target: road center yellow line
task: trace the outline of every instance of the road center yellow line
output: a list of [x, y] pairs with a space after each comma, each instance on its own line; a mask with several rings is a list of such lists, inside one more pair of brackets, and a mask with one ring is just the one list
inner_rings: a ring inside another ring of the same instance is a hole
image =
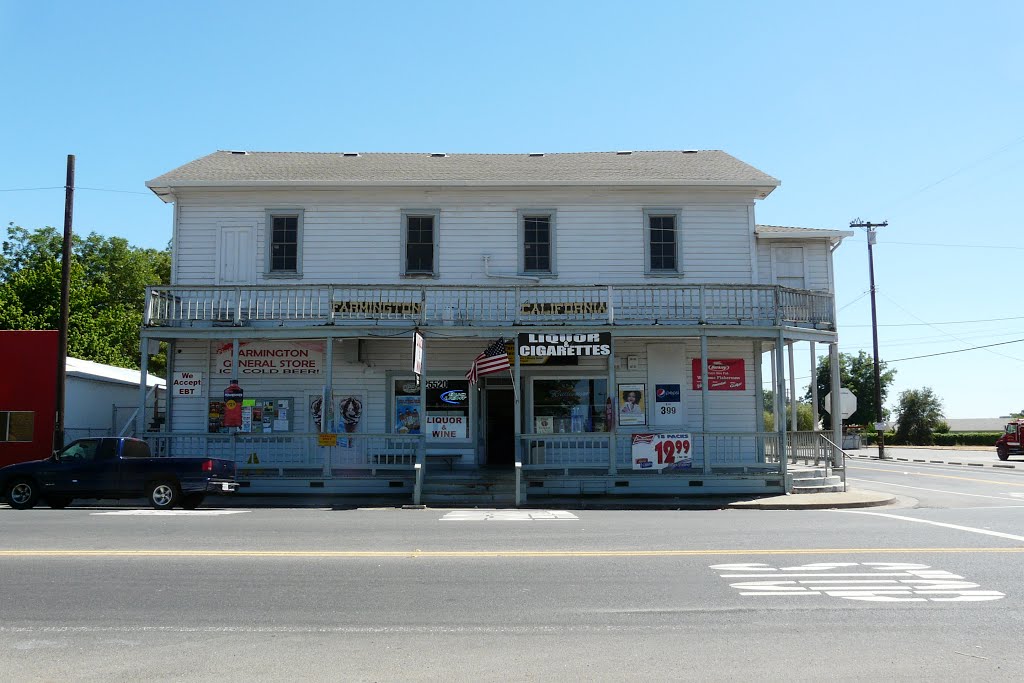
[[833, 548], [668, 550], [530, 551], [424, 551], [420, 550], [398, 551], [314, 551], [182, 550], [137, 549], [131, 550], [13, 550], [0, 550], [0, 558], [32, 558], [55, 557], [78, 558], [99, 557], [254, 558], [332, 558], [336, 559], [431, 558], [459, 559], [496, 558], [576, 558], [635, 557], [678, 557], [776, 555], [906, 554], [995, 553], [1024, 553], [1024, 546], [1018, 547], [952, 548]]
[[[920, 476], [978, 482], [990, 484], [1024, 487], [1024, 483], [1009, 482], [993, 480], [981, 479], [951, 475], [944, 475], [919, 472], [915, 472], [911, 473], [915, 476]], [[856, 464], [855, 469], [893, 473], [893, 469], [865, 467]], [[918, 464], [916, 463], [906, 463], [909, 464]]]

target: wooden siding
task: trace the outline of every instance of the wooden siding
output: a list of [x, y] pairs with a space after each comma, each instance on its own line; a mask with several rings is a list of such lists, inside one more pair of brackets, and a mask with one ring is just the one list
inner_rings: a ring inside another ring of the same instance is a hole
[[[541, 189], [531, 191], [448, 189], [293, 191], [185, 191], [178, 197], [174, 283], [181, 285], [215, 284], [217, 244], [221, 226], [256, 225], [256, 284], [308, 282], [398, 283], [411, 281], [401, 277], [402, 209], [440, 209], [439, 277], [433, 282], [459, 284], [483, 282], [483, 255], [490, 255], [491, 274], [514, 275], [518, 272], [517, 210], [535, 208], [556, 209], [556, 282], [570, 284], [643, 282], [645, 263], [643, 209], [648, 208], [681, 208], [682, 277], [667, 280], [690, 284], [713, 283], [751, 284], [754, 280], [750, 247], [752, 198], [740, 191]], [[303, 279], [264, 278], [266, 252], [265, 209], [298, 208], [304, 209]], [[514, 280], [493, 279], [494, 284], [512, 284]]]
[[776, 284], [772, 270], [771, 249], [773, 245], [785, 247], [802, 247], [804, 251], [805, 271], [806, 275], [805, 290], [832, 291], [832, 286], [829, 275], [829, 262], [832, 257], [827, 240], [765, 239], [757, 239], [758, 257], [758, 284]]

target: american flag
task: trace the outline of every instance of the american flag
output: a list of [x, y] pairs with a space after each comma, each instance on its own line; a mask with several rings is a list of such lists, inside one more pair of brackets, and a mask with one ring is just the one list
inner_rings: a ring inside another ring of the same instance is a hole
[[476, 383], [480, 377], [509, 369], [510, 365], [504, 338], [499, 338], [475, 358], [470, 369], [465, 376], [471, 384]]

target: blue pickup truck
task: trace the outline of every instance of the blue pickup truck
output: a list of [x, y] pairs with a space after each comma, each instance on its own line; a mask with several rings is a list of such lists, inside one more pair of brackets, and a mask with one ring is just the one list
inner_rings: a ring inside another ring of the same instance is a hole
[[147, 498], [151, 507], [167, 510], [179, 505], [186, 509], [194, 509], [202, 503], [206, 495], [230, 493], [236, 490], [234, 461], [199, 457], [176, 458], [152, 456], [146, 441], [129, 438], [102, 437], [77, 440], [44, 460], [20, 463], [0, 468], [0, 496], [14, 509], [30, 509], [43, 499], [51, 508], [64, 508], [75, 499], [100, 499]]

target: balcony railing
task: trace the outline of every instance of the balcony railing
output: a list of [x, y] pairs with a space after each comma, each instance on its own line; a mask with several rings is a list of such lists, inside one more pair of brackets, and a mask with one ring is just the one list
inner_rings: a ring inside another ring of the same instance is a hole
[[144, 323], [148, 326], [295, 324], [434, 326], [473, 326], [594, 324], [598, 325], [711, 324], [772, 326], [781, 324], [835, 329], [834, 297], [830, 293], [761, 285], [694, 285], [524, 286], [508, 287], [431, 285], [421, 286], [323, 285], [285, 286], [148, 286]]

